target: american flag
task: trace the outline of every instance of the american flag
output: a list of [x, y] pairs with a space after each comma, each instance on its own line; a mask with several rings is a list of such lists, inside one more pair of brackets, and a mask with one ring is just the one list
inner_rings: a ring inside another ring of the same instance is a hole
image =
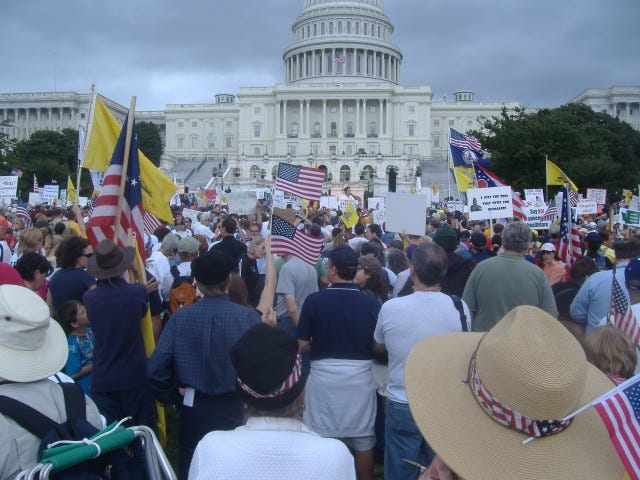
[[479, 141], [473, 137], [465, 135], [457, 131], [450, 127], [450, 145], [460, 148], [472, 150], [479, 153], [481, 149], [481, 145]]
[[283, 163], [279, 163], [278, 168], [275, 189], [284, 191], [296, 196], [311, 200], [320, 200], [322, 185], [324, 178], [324, 171], [320, 169]]
[[[474, 166], [477, 183], [479, 188], [498, 187], [502, 187], [509, 186], [504, 181], [488, 170], [475, 163]], [[511, 189], [513, 209], [513, 215], [522, 219], [522, 220], [526, 220], [527, 216], [524, 211], [524, 203], [519, 194]]]
[[640, 480], [640, 375], [636, 375], [592, 403], [607, 428], [611, 441], [630, 478], [634, 480]]
[[17, 168], [13, 168], [10, 173], [12, 176], [16, 176], [20, 177], [23, 175], [23, 171], [21, 169]]
[[574, 190], [570, 190], [568, 196], [569, 194], [569, 200], [571, 207], [576, 207], [578, 203], [579, 199], [579, 197], [578, 193], [573, 191]]
[[149, 212], [144, 211], [143, 216], [143, 220], [145, 231], [150, 234], [152, 234], [158, 228], [162, 226], [162, 222], [154, 215]]
[[550, 205], [545, 212], [541, 218], [541, 221], [546, 222], [546, 221], [553, 222], [557, 219], [558, 215], [558, 210], [556, 206]]
[[308, 235], [298, 229], [292, 224], [285, 219], [274, 214], [272, 215], [271, 240], [272, 252], [278, 254], [291, 254], [296, 256], [315, 267], [320, 252], [323, 245], [323, 238]]
[[[138, 149], [134, 123], [123, 197], [120, 197], [120, 185], [123, 172], [123, 160], [125, 147], [128, 115], [123, 125], [108, 168], [105, 173], [104, 180], [87, 226], [87, 236], [94, 249], [102, 239], [113, 239], [115, 228], [117, 229], [117, 238], [113, 241], [120, 246], [129, 246], [127, 232], [130, 227], [135, 235], [138, 250], [144, 262], [144, 242], [143, 233], [144, 229]], [[116, 213], [118, 203], [121, 203], [121, 212], [120, 225], [115, 227]]]
[[33, 193], [39, 193], [39, 187], [36, 176], [34, 173], [33, 180]]
[[613, 318], [613, 324], [627, 335], [632, 341], [637, 348], [640, 342], [640, 327], [630, 306], [624, 291], [614, 275], [613, 277], [612, 296], [612, 302], [610, 308], [610, 314]]
[[570, 268], [572, 267], [576, 260], [582, 256], [582, 252], [578, 230], [574, 225], [570, 224], [570, 210], [567, 204], [567, 190], [566, 186], [563, 190], [561, 213], [561, 219], [559, 235], [560, 235], [560, 240], [558, 252], [560, 259]]
[[334, 62], [338, 64], [342, 64], [346, 63], [347, 59], [346, 55], [343, 53], [339, 54], [337, 54], [334, 60]]
[[24, 221], [26, 229], [27, 228], [29, 228], [33, 226], [33, 222], [31, 217], [27, 209], [22, 205], [17, 205], [15, 213], [16, 217], [21, 219]]

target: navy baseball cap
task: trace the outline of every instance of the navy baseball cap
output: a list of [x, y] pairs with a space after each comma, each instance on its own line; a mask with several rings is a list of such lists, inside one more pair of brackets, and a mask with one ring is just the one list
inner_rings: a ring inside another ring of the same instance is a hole
[[640, 291], [640, 257], [631, 260], [628, 264], [625, 269], [625, 284], [629, 290]]

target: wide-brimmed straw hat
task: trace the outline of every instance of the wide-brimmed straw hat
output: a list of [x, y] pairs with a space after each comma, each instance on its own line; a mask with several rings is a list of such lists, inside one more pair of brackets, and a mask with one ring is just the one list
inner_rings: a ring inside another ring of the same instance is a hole
[[44, 379], [60, 371], [65, 365], [68, 354], [67, 340], [62, 328], [57, 322], [50, 318], [49, 309], [45, 301], [33, 291], [17, 285], [1, 285], [0, 290], [0, 377], [11, 382], [31, 382]]
[[[417, 344], [409, 354], [405, 369], [405, 381], [410, 408], [417, 425], [427, 442], [452, 470], [466, 480], [569, 479], [620, 479], [624, 470], [609, 439], [606, 429], [595, 409], [591, 408], [580, 414], [568, 426], [549, 424], [557, 433], [538, 438], [525, 446], [521, 442], [532, 435], [499, 423], [497, 413], [491, 414], [481, 406], [482, 399], [492, 399], [504, 409], [514, 412], [513, 418], [526, 418], [534, 420], [560, 420], [613, 387], [605, 375], [587, 362], [582, 348], [572, 335], [555, 319], [536, 307], [522, 306], [512, 310], [487, 333], [454, 333], [431, 337]], [[529, 429], [545, 430], [545, 424], [528, 424]]]
[[103, 239], [98, 245], [94, 254], [88, 259], [86, 271], [98, 279], [103, 279], [117, 277], [121, 275], [132, 265], [135, 259], [135, 247], [128, 247], [120, 248], [112, 241], [108, 239]]

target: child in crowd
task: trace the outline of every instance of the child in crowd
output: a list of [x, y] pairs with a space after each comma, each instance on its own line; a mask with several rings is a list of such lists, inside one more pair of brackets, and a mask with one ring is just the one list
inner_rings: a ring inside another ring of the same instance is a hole
[[82, 303], [76, 300], [70, 300], [63, 303], [59, 308], [57, 312], [56, 318], [63, 328], [68, 337], [69, 355], [64, 370], [64, 372], [76, 381], [87, 395], [91, 397], [91, 383], [92, 361], [93, 357], [95, 340], [91, 328], [90, 329], [86, 310]]
[[588, 358], [617, 385], [622, 383], [633, 375], [637, 360], [637, 353], [630, 339], [623, 331], [613, 326], [601, 326], [594, 329], [584, 340], [584, 345], [587, 350]]

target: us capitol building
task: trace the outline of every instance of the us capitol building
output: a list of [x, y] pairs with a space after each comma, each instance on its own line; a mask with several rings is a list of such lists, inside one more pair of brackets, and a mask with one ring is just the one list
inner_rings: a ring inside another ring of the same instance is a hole
[[[283, 52], [283, 82], [273, 86], [240, 88], [237, 94], [216, 93], [211, 104], [168, 104], [163, 112], [136, 112], [137, 121], [151, 121], [159, 125], [165, 146], [160, 168], [191, 188], [218, 185], [228, 189], [271, 185], [279, 161], [318, 167], [326, 170], [326, 190], [338, 191], [346, 185], [378, 194], [386, 191], [390, 169], [396, 170], [398, 191], [407, 191], [416, 186], [416, 177], [420, 175], [425, 186], [436, 185], [446, 193], [449, 183], [456, 190], [448, 170], [448, 133], [450, 127], [463, 132], [481, 127], [478, 119], [499, 114], [503, 106], [510, 110], [520, 106], [517, 102], [476, 103], [473, 90], [459, 90], [448, 100], [435, 100], [430, 86], [402, 86], [402, 51], [393, 42], [394, 25], [384, 11], [382, 0], [305, 0], [304, 7], [292, 25], [293, 41]], [[70, 92], [0, 94], [0, 117], [13, 123], [6, 131], [11, 136], [22, 140], [38, 129], [60, 130], [86, 123], [89, 113], [90, 95]], [[607, 111], [639, 127], [640, 87], [611, 87], [615, 91], [587, 90], [571, 101], [582, 101], [595, 109]], [[103, 98], [116, 117], [123, 120], [127, 108]]]

